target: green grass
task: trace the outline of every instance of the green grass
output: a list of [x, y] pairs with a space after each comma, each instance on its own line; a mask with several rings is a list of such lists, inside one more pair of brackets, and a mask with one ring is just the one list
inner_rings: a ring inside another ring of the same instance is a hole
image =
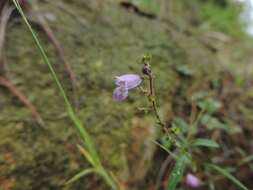
[[222, 168], [217, 165], [211, 164], [207, 164], [206, 166], [215, 171], [219, 173], [230, 180], [232, 182], [240, 189], [243, 190], [249, 190], [246, 186], [241, 183], [238, 179], [233, 176], [226, 170]]
[[174, 167], [168, 180], [168, 184], [167, 185], [166, 190], [174, 190], [181, 179], [183, 177], [185, 169], [186, 169], [187, 162], [188, 160], [186, 155], [183, 154], [181, 155], [176, 159], [176, 163]]

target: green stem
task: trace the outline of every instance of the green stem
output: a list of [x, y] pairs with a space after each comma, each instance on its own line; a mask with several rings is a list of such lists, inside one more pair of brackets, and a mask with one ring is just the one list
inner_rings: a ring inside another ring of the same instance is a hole
[[69, 100], [58, 78], [52, 65], [49, 60], [36, 35], [26, 17], [18, 1], [16, 0], [12, 0], [12, 1], [19, 12], [32, 35], [33, 38], [42, 56], [43, 60], [47, 65], [50, 71], [52, 77], [56, 83], [57, 86], [64, 100], [65, 106], [69, 116], [73, 122], [78, 131], [83, 142], [84, 147], [86, 147], [88, 151], [92, 156], [97, 166], [93, 166], [100, 170], [100, 173], [108, 185], [112, 187], [112, 189], [116, 189], [116, 186], [110, 175], [108, 174], [102, 165], [98, 155], [95, 149], [91, 139], [87, 131], [86, 131], [78, 117], [76, 115], [72, 106], [71, 105]]
[[167, 132], [167, 129], [165, 123], [163, 122], [162, 121], [158, 112], [158, 110], [155, 96], [154, 89], [154, 79], [152, 73], [151, 73], [147, 76], [149, 76], [149, 83], [150, 95], [150, 99], [152, 106], [152, 110], [153, 108], [154, 113], [159, 125], [161, 126], [164, 132]]
[[[61, 84], [56, 74], [54, 69], [47, 56], [38, 39], [36, 35], [28, 21], [22, 9], [19, 4], [16, 0], [12, 0], [22, 17], [25, 23], [29, 29], [42, 56], [43, 60], [47, 65], [50, 71], [51, 75], [56, 83], [59, 90], [64, 100], [64, 101], [66, 108], [67, 111], [70, 117], [75, 124], [76, 128], [77, 127], [81, 137], [84, 141], [84, 139], [90, 139], [89, 138], [86, 131], [83, 128], [81, 123], [77, 117], [76, 116], [73, 109]], [[90, 140], [85, 140], [84, 145], [88, 144], [85, 142]], [[93, 148], [91, 147], [86, 147], [90, 150]]]

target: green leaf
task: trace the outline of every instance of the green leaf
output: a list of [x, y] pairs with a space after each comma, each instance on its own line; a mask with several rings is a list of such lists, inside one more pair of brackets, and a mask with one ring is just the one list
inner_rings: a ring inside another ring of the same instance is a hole
[[241, 189], [244, 190], [250, 190], [245, 186], [237, 179], [229, 173], [229, 172], [222, 168], [216, 165], [212, 164], [206, 164], [208, 167], [216, 171], [224, 176], [230, 180]]
[[214, 113], [215, 112], [221, 108], [222, 107], [222, 103], [219, 101], [212, 98], [208, 98], [198, 103], [198, 106], [202, 109], [209, 113], [210, 114]]
[[208, 139], [201, 138], [197, 139], [192, 142], [192, 146], [202, 146], [215, 148], [219, 148], [219, 146], [215, 141]]
[[183, 118], [177, 117], [173, 120], [172, 125], [172, 127], [178, 127], [183, 133], [187, 131], [189, 127], [188, 125]]
[[162, 149], [165, 151], [175, 159], [177, 159], [177, 155], [173, 153], [173, 152], [168, 149], [170, 148], [168, 148], [156, 141], [152, 141]]
[[84, 170], [78, 173], [70, 179], [65, 183], [66, 185], [72, 183], [76, 181], [82, 177], [91, 173], [93, 173], [98, 172], [93, 168], [87, 168], [89, 169], [84, 169]]
[[164, 147], [164, 148], [169, 149], [170, 149], [173, 144], [171, 139], [167, 134], [163, 134], [165, 135], [162, 135], [160, 139], [161, 145], [165, 146]]
[[188, 159], [186, 155], [181, 155], [181, 157], [180, 155], [176, 161], [176, 163], [169, 178], [168, 183], [166, 189], [167, 190], [173, 190], [177, 187], [176, 186], [181, 179], [183, 175], [185, 169], [188, 161]]
[[210, 114], [206, 114], [202, 116], [201, 120], [201, 124], [207, 126], [207, 127], [209, 130], [220, 129], [227, 131], [229, 130], [227, 125], [221, 122], [221, 121], [214, 117], [209, 115]]

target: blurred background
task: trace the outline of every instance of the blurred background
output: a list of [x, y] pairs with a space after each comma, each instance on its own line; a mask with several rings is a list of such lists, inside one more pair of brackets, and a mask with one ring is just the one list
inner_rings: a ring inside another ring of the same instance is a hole
[[[112, 92], [115, 87], [114, 76], [126, 73], [141, 74], [141, 59], [144, 53], [149, 53], [153, 56], [151, 64], [155, 77], [156, 94], [162, 117], [168, 126], [175, 125], [183, 126], [191, 121], [196, 102], [209, 106], [210, 110], [201, 120], [196, 136], [213, 139], [220, 145], [219, 149], [200, 148], [193, 153], [194, 169], [188, 168], [186, 172], [193, 172], [201, 181], [201, 185], [195, 189], [208, 190], [239, 190], [236, 186], [223, 176], [209, 171], [200, 164], [211, 162], [223, 166], [249, 188], [253, 189], [253, 82], [253, 0], [52, 0], [19, 0], [21, 5], [53, 64], [67, 94], [87, 130], [91, 134], [105, 168], [109, 169], [130, 190], [164, 190], [168, 177], [175, 162], [168, 153], [155, 144], [155, 139], [167, 146], [151, 113], [146, 113], [137, 108], [148, 106], [146, 99], [137, 90], [132, 92], [126, 101], [118, 102], [112, 99]], [[97, 175], [90, 175], [68, 185], [64, 183], [82, 169], [89, 165], [75, 146], [81, 142], [78, 135], [64, 108], [63, 100], [40, 55], [30, 33], [10, 0], [0, 0], [0, 190], [110, 190]], [[184, 176], [176, 189], [180, 190], [192, 189], [185, 183]]]

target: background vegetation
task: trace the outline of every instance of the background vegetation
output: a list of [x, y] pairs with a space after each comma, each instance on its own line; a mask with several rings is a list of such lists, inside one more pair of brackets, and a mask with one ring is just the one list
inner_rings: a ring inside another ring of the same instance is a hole
[[[241, 5], [228, 1], [202, 0], [140, 1], [59, 0], [55, 1], [32, 1], [22, 4], [23, 8], [47, 53], [66, 92], [79, 117], [91, 136], [105, 168], [113, 172], [119, 182], [129, 189], [165, 189], [170, 175], [175, 165], [175, 159], [163, 149], [154, 143], [155, 139], [171, 152], [176, 149], [162, 133], [150, 113], [145, 113], [139, 109], [147, 105], [145, 97], [140, 96], [138, 91], [131, 93], [129, 98], [123, 102], [115, 102], [111, 97], [114, 86], [114, 76], [125, 73], [141, 73], [141, 59], [144, 52], [154, 55], [151, 64], [156, 77], [155, 82], [156, 94], [163, 120], [185, 138], [189, 132], [189, 128], [197, 118], [196, 131], [191, 132], [191, 138], [207, 138], [219, 143], [219, 148], [200, 147], [188, 150], [192, 156], [192, 160], [179, 182], [177, 189], [189, 189], [184, 180], [185, 173], [194, 173], [201, 181], [201, 186], [197, 189], [238, 189], [239, 187], [230, 181], [228, 175], [229, 171], [249, 189], [253, 189], [252, 178], [252, 97], [252, 39], [244, 31], [244, 25], [239, 20]], [[90, 175], [65, 186], [66, 181], [85, 168], [90, 166], [76, 146], [82, 143], [64, 108], [63, 100], [52, 78], [37, 49], [32, 37], [17, 11], [14, 9], [7, 22], [2, 22], [7, 13], [5, 7], [13, 8], [13, 4], [7, 0], [0, 4], [1, 16], [1, 29], [6, 29], [1, 33], [4, 39], [0, 62], [0, 186], [3, 190], [16, 189], [26, 190], [35, 189], [99, 189], [103, 190], [110, 189], [97, 175]], [[220, 172], [215, 166], [221, 166], [224, 170]], [[204, 163], [214, 163], [214, 167]], [[179, 162], [185, 162], [182, 157]], [[213, 144], [207, 146], [218, 146]]]

